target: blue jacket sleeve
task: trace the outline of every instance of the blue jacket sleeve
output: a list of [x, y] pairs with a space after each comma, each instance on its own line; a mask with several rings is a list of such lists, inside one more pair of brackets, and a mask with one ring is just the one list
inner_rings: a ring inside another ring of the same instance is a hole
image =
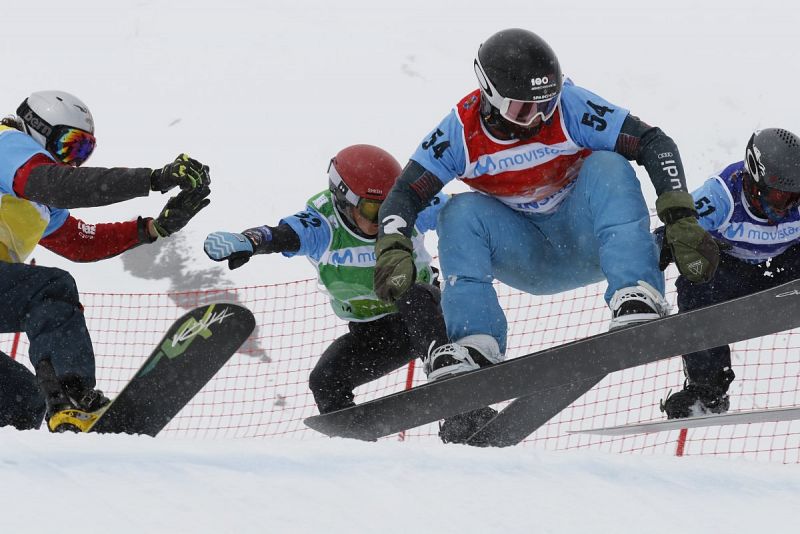
[[561, 97], [561, 106], [563, 118], [567, 130], [572, 138], [579, 146], [593, 150], [614, 151], [622, 126], [629, 113], [627, 109], [612, 104], [603, 98], [583, 88], [574, 85], [570, 80], [566, 80]]
[[428, 136], [424, 139], [410, 158], [435, 175], [444, 185], [456, 177], [464, 174], [466, 166], [466, 157], [463, 139], [463, 127], [455, 110], [452, 110]]
[[289, 225], [299, 237], [301, 247], [295, 252], [283, 252], [284, 257], [291, 257], [297, 255], [306, 256], [316, 261], [320, 259], [330, 245], [332, 235], [330, 225], [323, 215], [311, 206], [306, 206], [305, 210], [284, 218], [278, 221]]

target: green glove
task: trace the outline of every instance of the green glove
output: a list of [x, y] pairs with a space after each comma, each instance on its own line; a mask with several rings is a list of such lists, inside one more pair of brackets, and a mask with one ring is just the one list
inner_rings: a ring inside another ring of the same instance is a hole
[[719, 262], [719, 247], [710, 235], [697, 222], [693, 198], [689, 193], [682, 191], [669, 191], [660, 195], [656, 202], [656, 207], [659, 218], [665, 223], [665, 241], [671, 252], [680, 273], [693, 283], [705, 283], [712, 279]]
[[376, 260], [374, 279], [374, 291], [379, 298], [388, 302], [393, 302], [409, 289], [414, 283], [416, 276], [416, 269], [413, 258], [413, 246], [410, 239], [401, 234], [389, 234], [378, 239], [375, 246]]

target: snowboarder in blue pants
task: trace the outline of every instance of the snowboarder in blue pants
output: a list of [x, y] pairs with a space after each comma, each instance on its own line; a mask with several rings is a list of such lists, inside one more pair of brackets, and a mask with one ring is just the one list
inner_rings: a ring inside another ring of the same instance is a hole
[[[428, 379], [437, 379], [502, 361], [505, 357], [507, 323], [492, 285], [494, 279], [533, 294], [551, 294], [606, 280], [612, 328], [655, 319], [668, 313], [657, 246], [649, 230], [648, 210], [639, 183], [627, 159], [644, 166], [658, 194], [656, 209], [666, 228], [666, 240], [683, 275], [695, 282], [710, 280], [720, 256], [716, 243], [699, 224], [676, 144], [666, 134], [622, 108], [564, 78], [556, 55], [541, 37], [524, 29], [507, 29], [494, 34], [479, 47], [473, 65], [480, 87], [462, 98], [453, 110], [423, 139], [381, 208], [375, 277], [376, 294], [389, 302], [404, 292], [413, 278], [409, 234], [420, 208], [447, 183], [458, 178], [475, 192], [456, 195], [440, 213], [439, 247], [443, 278], [442, 304], [450, 343], [433, 348], [427, 357]], [[462, 418], [450, 441], [465, 439], [471, 430]], [[479, 410], [477, 421], [485, 419]]]

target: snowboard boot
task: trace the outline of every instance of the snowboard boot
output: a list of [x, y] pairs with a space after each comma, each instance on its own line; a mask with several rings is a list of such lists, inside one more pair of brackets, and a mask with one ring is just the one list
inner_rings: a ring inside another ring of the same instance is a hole
[[[466, 444], [471, 436], [498, 414], [496, 410], [490, 407], [485, 407], [448, 418], [440, 423], [439, 436], [443, 443], [451, 443]], [[485, 446], [485, 444], [475, 443], [476, 446]]]
[[101, 391], [83, 386], [82, 381], [79, 377], [72, 376], [59, 379], [56, 374], [49, 360], [43, 360], [36, 366], [36, 376], [46, 400], [46, 409], [45, 418], [50, 432], [87, 432], [102, 413], [110, 401]]
[[669, 419], [678, 419], [704, 415], [726, 413], [729, 408], [729, 398], [727, 390], [735, 375], [730, 368], [726, 368], [712, 384], [693, 383], [687, 379], [683, 390], [668, 395], [660, 404], [661, 411], [665, 413]]
[[500, 362], [503, 358], [496, 340], [489, 335], [475, 334], [463, 338], [454, 343], [447, 343], [436, 347], [436, 341], [432, 342], [429, 348], [427, 357], [424, 362], [424, 370], [429, 381], [435, 380], [488, 366]]
[[424, 369], [429, 381], [431, 381], [473, 370], [478, 369], [483, 365], [489, 365], [490, 363], [477, 349], [460, 345], [456, 343], [448, 343], [434, 348], [432, 346], [425, 361]]
[[[488, 335], [476, 334], [461, 339], [456, 343], [449, 343], [435, 347], [435, 342], [431, 343], [424, 368], [429, 381], [451, 377], [461, 373], [474, 370], [501, 362], [503, 358], [496, 340]], [[440, 422], [439, 436], [443, 443], [466, 443], [473, 434], [497, 415], [497, 411], [490, 407], [484, 407], [447, 418]]]
[[638, 286], [623, 288], [615, 292], [609, 304], [612, 312], [612, 319], [608, 330], [613, 330], [627, 326], [641, 323], [664, 317], [669, 314], [671, 307], [657, 290], [645, 282], [640, 280]]

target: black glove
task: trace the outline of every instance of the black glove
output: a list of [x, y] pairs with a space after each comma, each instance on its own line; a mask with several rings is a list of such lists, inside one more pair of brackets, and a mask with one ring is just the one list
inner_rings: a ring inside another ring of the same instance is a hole
[[[668, 268], [669, 264], [674, 262], [671, 248], [665, 243], [665, 233], [666, 229], [665, 226], [661, 226], [652, 231], [660, 252], [659, 263], [659, 270], [664, 271]], [[720, 252], [721, 253], [732, 249], [731, 244], [715, 238], [714, 240]]]
[[[681, 191], [670, 191], [661, 194], [656, 201], [656, 206], [659, 218], [665, 223], [664, 239], [670, 250], [672, 256], [680, 273], [693, 283], [705, 283], [712, 279], [719, 262], [719, 247], [712, 237], [697, 222], [693, 199], [689, 193]], [[662, 256], [661, 265], [665, 260]]]
[[393, 302], [414, 284], [416, 277], [416, 269], [413, 257], [413, 245], [410, 239], [401, 234], [389, 234], [377, 239], [375, 247], [376, 260], [374, 276], [374, 291], [381, 300], [388, 302]]
[[174, 161], [166, 165], [161, 169], [154, 169], [151, 173], [151, 184], [150, 189], [154, 191], [160, 191], [162, 195], [178, 185], [182, 190], [188, 190], [210, 185], [210, 180], [209, 167], [191, 158], [185, 153], [179, 155]]
[[154, 222], [154, 228], [160, 237], [166, 237], [182, 229], [196, 214], [210, 203], [210, 199], [206, 198], [210, 193], [210, 189], [207, 185], [194, 189], [183, 191], [170, 199]]

